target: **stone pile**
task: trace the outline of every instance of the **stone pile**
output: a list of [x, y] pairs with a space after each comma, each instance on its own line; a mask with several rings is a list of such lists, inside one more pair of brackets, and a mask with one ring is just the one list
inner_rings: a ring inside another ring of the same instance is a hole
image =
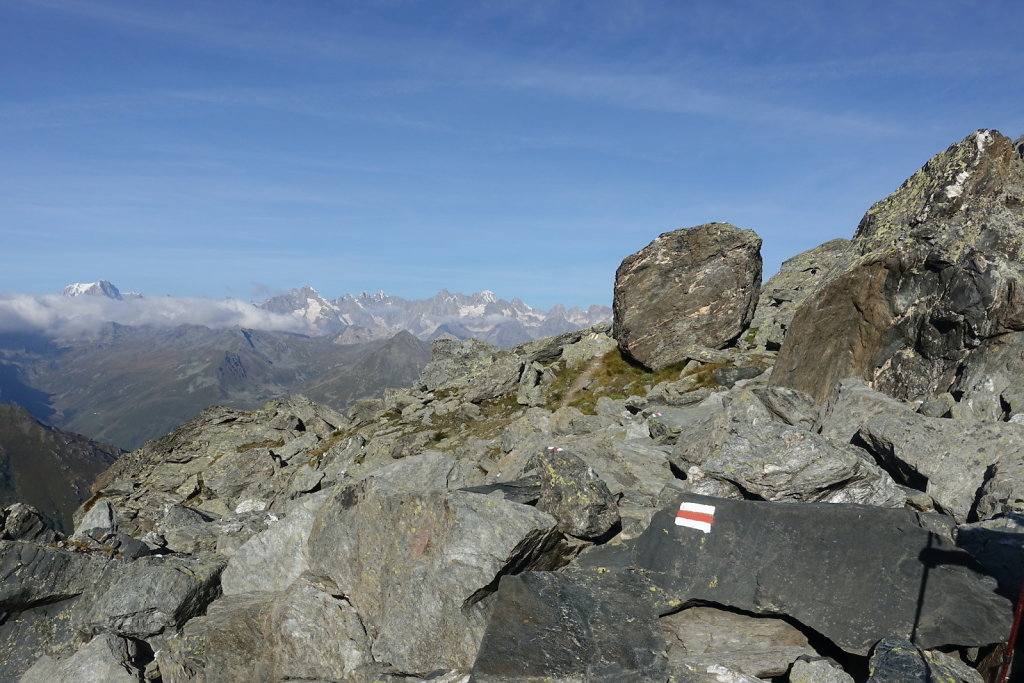
[[502, 350], [477, 341], [440, 340], [417, 385], [358, 403], [344, 415], [295, 395], [250, 413], [213, 407], [168, 435], [120, 458], [96, 483], [69, 536], [55, 532], [33, 509], [16, 504], [0, 513], [0, 680], [38, 681], [343, 681], [348, 683], [605, 681], [980, 682], [990, 675], [1011, 626], [1011, 603], [1024, 579], [1024, 435], [1017, 336], [1024, 328], [1016, 297], [1024, 237], [1021, 209], [1024, 163], [1014, 145], [994, 131], [980, 131], [943, 153], [866, 216], [852, 242], [834, 241], [793, 259], [758, 293], [761, 241], [751, 232], [720, 223], [667, 233], [623, 263], [616, 285], [615, 323]]

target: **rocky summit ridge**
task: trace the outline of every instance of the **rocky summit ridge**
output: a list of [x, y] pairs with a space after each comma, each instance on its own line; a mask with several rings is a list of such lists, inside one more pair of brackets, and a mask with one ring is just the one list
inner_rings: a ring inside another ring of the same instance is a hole
[[1017, 239], [1024, 237], [1016, 189], [1024, 178], [1021, 143], [981, 130], [937, 156], [888, 199], [872, 207], [852, 241], [833, 241], [792, 259], [760, 289], [759, 237], [722, 222], [667, 233], [624, 261], [616, 280], [615, 321], [503, 349], [477, 340], [438, 339], [416, 383], [338, 412], [298, 395], [269, 402], [256, 412], [216, 407], [118, 460], [94, 482], [92, 497], [76, 512], [74, 533], [58, 534], [27, 505], [4, 510], [0, 547], [0, 678], [27, 681], [107, 681], [584, 682], [992, 682], [1024, 574], [1024, 404], [1017, 394], [1022, 367]]

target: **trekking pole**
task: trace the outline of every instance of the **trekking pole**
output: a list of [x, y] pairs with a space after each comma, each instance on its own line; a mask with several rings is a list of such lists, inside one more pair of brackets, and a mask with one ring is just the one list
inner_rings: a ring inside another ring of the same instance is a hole
[[997, 683], [1006, 683], [1011, 667], [1014, 654], [1014, 648], [1018, 637], [1018, 633], [1022, 617], [1024, 613], [1024, 584], [1022, 584], [1015, 609], [1013, 622], [1006, 650], [1003, 656], [1003, 662], [997, 679]]

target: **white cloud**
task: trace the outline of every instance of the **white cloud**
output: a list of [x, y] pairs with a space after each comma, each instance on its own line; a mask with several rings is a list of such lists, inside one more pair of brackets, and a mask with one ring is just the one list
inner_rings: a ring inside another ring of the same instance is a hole
[[304, 321], [290, 316], [273, 313], [236, 299], [220, 299], [153, 297], [120, 301], [94, 296], [68, 297], [53, 295], [0, 294], [0, 332], [27, 331], [40, 331], [60, 335], [79, 334], [95, 330], [106, 323], [114, 322], [126, 325], [146, 325], [163, 326], [198, 325], [214, 328], [231, 328], [238, 327], [301, 333], [311, 332]]

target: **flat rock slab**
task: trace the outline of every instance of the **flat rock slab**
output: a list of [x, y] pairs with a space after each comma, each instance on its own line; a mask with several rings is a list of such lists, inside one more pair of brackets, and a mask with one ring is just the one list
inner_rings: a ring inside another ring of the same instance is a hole
[[679, 505], [658, 511], [648, 529], [634, 541], [618, 546], [605, 546], [579, 558], [581, 566], [614, 571], [643, 571], [659, 592], [665, 614], [700, 600], [758, 613], [787, 615], [820, 633], [848, 652], [863, 655], [881, 638], [894, 633], [914, 640], [924, 648], [946, 645], [978, 646], [1006, 640], [1010, 628], [1011, 603], [993, 592], [994, 580], [973, 571], [973, 559], [944, 539], [923, 529], [915, 512], [846, 504], [794, 504], [728, 500], [688, 494], [680, 497], [679, 504], [698, 511], [713, 507], [710, 519], [699, 512], [686, 512], [679, 518]]
[[658, 621], [651, 588], [642, 578], [626, 574], [529, 572], [519, 575], [502, 577], [493, 610], [473, 668], [472, 680], [478, 683], [541, 683], [546, 681], [618, 683], [622, 681], [665, 681], [668, 677], [665, 643]]
[[726, 223], [712, 223], [664, 233], [641, 250], [623, 260], [616, 273], [613, 306], [613, 335], [622, 350], [647, 367], [657, 370], [687, 359], [687, 349], [697, 346], [720, 349], [740, 335], [753, 317], [760, 288], [761, 271], [760, 238], [751, 230], [744, 230]]

